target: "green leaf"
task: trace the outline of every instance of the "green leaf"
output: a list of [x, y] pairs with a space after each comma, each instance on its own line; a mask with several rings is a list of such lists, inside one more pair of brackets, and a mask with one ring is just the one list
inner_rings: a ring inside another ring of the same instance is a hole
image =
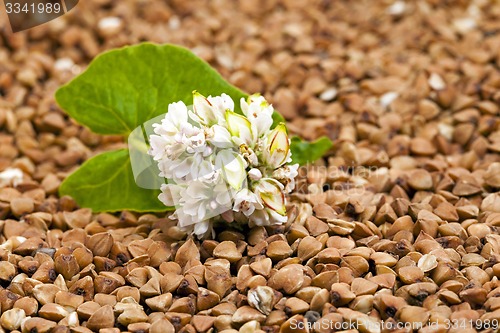
[[328, 138], [324, 136], [320, 138], [313, 142], [307, 142], [296, 136], [291, 138], [292, 163], [298, 163], [299, 165], [303, 165], [314, 162], [324, 156], [324, 155], [333, 145], [332, 141]]
[[271, 127], [273, 130], [278, 124], [282, 123], [285, 123], [286, 121], [282, 115], [276, 111], [274, 111], [273, 115], [272, 113], [273, 123]]
[[87, 207], [99, 212], [111, 212], [115, 211], [128, 210], [140, 212], [159, 212], [171, 209], [163, 205], [158, 198], [160, 190], [149, 190], [138, 187], [134, 180], [130, 163], [129, 153], [127, 149], [118, 150], [107, 152], [97, 155], [83, 163], [80, 168], [70, 175], [62, 184], [59, 189], [60, 195], [71, 195], [81, 207]]
[[192, 91], [196, 90], [205, 96], [225, 93], [233, 98], [238, 110], [240, 97], [247, 97], [244, 93], [227, 82], [208, 64], [193, 54], [190, 50], [172, 45], [157, 45], [146, 43], [139, 45], [113, 50], [102, 54], [95, 58], [86, 70], [80, 75], [56, 92], [56, 99], [59, 105], [73, 118], [96, 133], [126, 135], [146, 121], [167, 112], [168, 104], [182, 100], [188, 105], [192, 104]]

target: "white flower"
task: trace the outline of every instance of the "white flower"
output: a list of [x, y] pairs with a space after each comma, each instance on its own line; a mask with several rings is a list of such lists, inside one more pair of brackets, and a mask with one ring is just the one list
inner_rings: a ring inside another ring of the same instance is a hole
[[272, 115], [274, 111], [273, 107], [266, 101], [264, 97], [256, 94], [248, 97], [247, 102], [243, 97], [240, 102], [241, 108], [244, 114], [249, 120], [252, 126], [258, 137], [263, 135], [268, 132], [273, 122]]
[[149, 137], [150, 147], [149, 153], [158, 164], [160, 176], [167, 179], [167, 184], [162, 184], [159, 199], [167, 206], [175, 207], [175, 213], [170, 217], [178, 220], [178, 226], [187, 232], [193, 233], [199, 237], [214, 236], [213, 225], [219, 222], [233, 223], [233, 221], [247, 223], [251, 226], [265, 226], [287, 222], [285, 194], [291, 192], [295, 185], [294, 179], [298, 173], [298, 165], [286, 165], [291, 159], [290, 141], [283, 123], [271, 131], [273, 109], [262, 96], [252, 95], [247, 100], [241, 99], [242, 115], [235, 112], [233, 100], [227, 95], [205, 97], [194, 91], [193, 96], [194, 111], [189, 111], [185, 104], [181, 102], [169, 104], [169, 112], [160, 123], [153, 125], [154, 134]]
[[204, 221], [199, 223], [194, 224], [193, 231], [193, 233], [199, 237], [200, 238], [205, 238], [210, 235], [215, 238], [215, 234], [213, 228], [213, 222], [209, 220], [208, 221]]
[[166, 206], [171, 207], [176, 206], [179, 202], [181, 197], [181, 193], [184, 189], [182, 186], [174, 184], [162, 184], [160, 189], [162, 193], [160, 193], [158, 197], [161, 202]]
[[211, 104], [210, 100], [205, 97], [194, 90], [193, 95], [193, 103], [194, 111], [189, 113], [190, 118], [202, 125], [207, 126], [211, 126], [220, 122], [224, 120], [224, 114], [225, 110], [221, 110], [217, 107], [215, 107]]
[[215, 167], [211, 161], [207, 159], [206, 160], [201, 152], [196, 154], [187, 156], [183, 159], [179, 159], [174, 161], [166, 161], [168, 168], [167, 172], [163, 171], [164, 165], [161, 161], [159, 164], [159, 168], [162, 174], [166, 174], [165, 178], [171, 179], [176, 183], [180, 183], [204, 179], [209, 182], [213, 180], [215, 169]]
[[225, 111], [234, 111], [234, 103], [230, 96], [224, 94], [214, 97], [210, 96], [207, 98], [195, 91], [193, 94], [193, 103], [194, 111], [190, 113], [190, 118], [204, 126], [212, 126], [217, 124], [224, 125], [225, 119]]
[[[173, 153], [172, 148], [171, 142], [168, 137], [157, 135], [151, 135], [149, 140], [150, 146], [150, 155], [152, 155], [154, 160], [158, 161], [159, 160], [166, 158]], [[178, 156], [183, 152], [183, 149], [178, 149]]]
[[211, 127], [206, 129], [207, 141], [213, 145], [218, 148], [230, 148], [234, 146], [231, 140], [231, 135], [229, 131], [225, 127], [218, 125], [214, 125]]
[[170, 188], [171, 192], [177, 191], [179, 197], [176, 212], [180, 228], [192, 228], [195, 224], [207, 222], [214, 216], [219, 215], [226, 211], [231, 209], [232, 205], [231, 197], [233, 193], [228, 189], [226, 184], [220, 179], [214, 184], [207, 183], [202, 181], [192, 181], [186, 186], [172, 185]]
[[256, 209], [259, 210], [263, 209], [264, 207], [260, 198], [253, 192], [247, 189], [243, 189], [237, 192], [235, 196], [233, 209], [235, 212], [239, 212], [243, 213], [247, 217], [253, 214]]
[[266, 207], [276, 212], [280, 215], [286, 215], [285, 198], [283, 191], [283, 185], [276, 180], [271, 178], [265, 178], [260, 180], [255, 188], [256, 194], [260, 196], [260, 198]]
[[286, 193], [290, 193], [295, 187], [295, 178], [297, 178], [299, 165], [298, 164], [294, 164], [292, 165], [286, 165], [280, 168], [275, 170], [272, 175], [272, 177], [278, 180], [283, 184], [285, 185], [285, 191]]
[[259, 163], [258, 158], [253, 149], [249, 147], [245, 144], [241, 144], [239, 148], [241, 156], [252, 166], [258, 166]]
[[241, 146], [239, 145], [245, 144], [249, 146], [253, 146], [255, 139], [251, 124], [249, 120], [245, 117], [234, 112], [227, 110], [225, 114], [225, 118], [227, 123], [228, 129], [232, 136], [232, 138], [236, 145]]
[[222, 121], [224, 119], [224, 115], [227, 110], [232, 111], [234, 111], [234, 103], [230, 96], [227, 96], [229, 95], [223, 93], [221, 96], [216, 96], [214, 97], [210, 96], [207, 98], [210, 103], [215, 110], [217, 110], [217, 114], [219, 115], [219, 121]]
[[173, 159], [177, 159], [185, 149], [184, 145], [181, 140], [182, 136], [181, 132], [187, 132], [191, 130], [192, 125], [188, 123], [188, 113], [186, 105], [182, 102], [169, 104], [168, 112], [160, 124], [154, 124], [153, 126], [154, 132], [158, 135], [150, 135], [150, 142], [151, 148], [150, 153], [156, 161], [166, 158]]
[[154, 124], [153, 127], [155, 129], [155, 133], [160, 135], [173, 136], [179, 132], [182, 128], [188, 124], [188, 111], [186, 105], [181, 101], [179, 102], [173, 103], [168, 106], [168, 112], [165, 117], [160, 124]]
[[180, 133], [181, 134], [180, 141], [185, 145], [187, 154], [202, 153], [205, 155], [209, 155], [211, 153], [207, 149], [205, 137], [205, 133], [199, 128], [191, 126], [185, 126]]
[[250, 226], [266, 226], [285, 223], [287, 222], [287, 215], [281, 215], [270, 209], [266, 208], [261, 210], [256, 210], [249, 218], [249, 222]]
[[279, 124], [267, 137], [265, 147], [263, 153], [263, 157], [268, 166], [275, 168], [279, 167], [288, 161], [291, 155], [290, 148], [290, 142], [284, 124]]
[[245, 171], [247, 165], [242, 156], [235, 152], [230, 150], [223, 150], [218, 153], [215, 161], [215, 165], [217, 169], [222, 170], [222, 174], [224, 178], [230, 186], [236, 190], [240, 190], [247, 176], [246, 169]]

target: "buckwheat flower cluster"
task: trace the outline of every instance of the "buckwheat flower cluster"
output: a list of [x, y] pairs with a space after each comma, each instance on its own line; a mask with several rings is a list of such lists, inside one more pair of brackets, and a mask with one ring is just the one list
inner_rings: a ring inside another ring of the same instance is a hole
[[290, 141], [283, 123], [272, 129], [274, 108], [261, 96], [254, 95], [240, 101], [244, 116], [234, 112], [234, 102], [227, 94], [213, 97], [205, 97], [194, 91], [192, 112], [183, 102], [169, 104], [168, 112], [162, 121], [153, 125], [155, 134], [150, 136], [150, 148], [149, 153], [158, 164], [160, 176], [166, 179], [166, 183], [161, 186], [160, 200], [167, 206], [175, 206], [175, 212], [172, 216], [183, 230], [193, 233], [201, 238], [213, 234], [213, 224], [219, 221], [247, 223], [251, 226], [263, 226], [283, 223], [287, 221], [285, 202], [285, 196], [294, 189], [298, 165], [288, 165], [291, 161]]

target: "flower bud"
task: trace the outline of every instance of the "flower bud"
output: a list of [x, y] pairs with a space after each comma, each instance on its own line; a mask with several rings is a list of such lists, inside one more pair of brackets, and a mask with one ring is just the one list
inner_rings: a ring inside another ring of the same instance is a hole
[[216, 167], [221, 170], [224, 177], [230, 186], [236, 190], [238, 190], [242, 187], [243, 183], [246, 178], [246, 164], [242, 156], [230, 150], [222, 150], [217, 154], [216, 161]]
[[263, 178], [258, 184], [255, 190], [260, 196], [264, 204], [270, 209], [274, 211], [280, 215], [284, 216], [286, 215], [285, 198], [281, 184], [275, 180], [270, 178]]
[[262, 174], [260, 170], [255, 168], [252, 168], [252, 169], [248, 171], [248, 175], [251, 180], [260, 180], [262, 178]]
[[212, 106], [210, 102], [207, 98], [196, 91], [193, 91], [193, 95], [194, 115], [197, 121], [203, 125], [210, 126], [218, 123], [217, 110]]
[[225, 116], [227, 123], [229, 131], [233, 137], [234, 141], [236, 138], [236, 143], [240, 145], [243, 144], [251, 145], [253, 141], [253, 135], [250, 122], [247, 118], [236, 113], [231, 111], [227, 110]]
[[287, 160], [289, 156], [290, 150], [290, 144], [285, 125], [281, 123], [268, 135], [267, 140], [267, 145], [264, 150], [264, 156], [265, 160], [270, 167], [276, 168], [284, 164]]

